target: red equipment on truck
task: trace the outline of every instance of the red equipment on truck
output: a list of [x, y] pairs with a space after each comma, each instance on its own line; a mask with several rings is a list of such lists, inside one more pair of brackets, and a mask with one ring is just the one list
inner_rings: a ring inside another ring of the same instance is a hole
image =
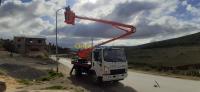
[[118, 36], [106, 41], [93, 46], [90, 48], [84, 49], [80, 51], [77, 53], [79, 57], [83, 59], [87, 59], [87, 58], [89, 54], [95, 47], [103, 45], [113, 41], [124, 37], [136, 32], [136, 28], [134, 26], [130, 25], [128, 25], [116, 22], [106, 20], [98, 19], [91, 18], [74, 15], [76, 14], [74, 12], [70, 10], [70, 7], [68, 7], [64, 10], [66, 10], [65, 13], [65, 23], [74, 25], [75, 23], [75, 18], [80, 19], [94, 21], [106, 24], [109, 24], [114, 27], [122, 30], [126, 32], [126, 33], [119, 36]]

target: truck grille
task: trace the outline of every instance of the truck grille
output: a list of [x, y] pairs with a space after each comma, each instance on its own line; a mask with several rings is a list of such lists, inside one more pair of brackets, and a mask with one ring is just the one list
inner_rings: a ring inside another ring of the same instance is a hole
[[115, 70], [110, 70], [110, 74], [113, 75], [118, 74], [122, 74], [126, 73], [126, 70], [124, 69], [117, 69]]

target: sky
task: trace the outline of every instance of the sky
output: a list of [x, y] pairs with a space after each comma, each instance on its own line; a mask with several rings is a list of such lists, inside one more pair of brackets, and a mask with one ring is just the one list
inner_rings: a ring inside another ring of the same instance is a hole
[[[66, 6], [70, 5], [72, 10], [74, 11], [76, 15], [90, 17], [92, 18], [105, 19], [123, 23], [135, 26], [137, 28], [137, 32], [123, 39], [117, 40], [106, 45], [123, 46], [134, 46], [152, 42], [175, 38], [178, 37], [195, 33], [200, 32], [200, 0], [67, 0], [69, 1], [63, 0], [2, 0], [2, 3], [0, 7], [0, 38], [11, 39], [15, 36], [40, 37], [45, 37], [47, 40], [47, 42], [55, 43], [55, 11]], [[95, 22], [88, 21], [76, 19], [75, 25], [69, 25], [64, 23], [64, 10], [60, 10], [58, 13], [58, 44], [63, 47], [74, 47], [75, 44], [79, 44], [86, 43], [90, 44], [93, 37], [95, 44], [102, 42], [118, 35], [122, 34], [122, 31], [112, 28], [111, 26]]]

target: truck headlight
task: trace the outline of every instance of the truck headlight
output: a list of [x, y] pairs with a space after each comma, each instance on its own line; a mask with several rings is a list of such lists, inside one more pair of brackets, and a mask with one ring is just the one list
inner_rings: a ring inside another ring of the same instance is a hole
[[104, 66], [104, 74], [110, 74], [110, 69], [108, 67]]

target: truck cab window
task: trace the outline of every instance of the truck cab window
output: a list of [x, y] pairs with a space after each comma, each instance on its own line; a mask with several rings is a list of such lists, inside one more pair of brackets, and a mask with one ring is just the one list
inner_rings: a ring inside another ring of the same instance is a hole
[[96, 51], [94, 51], [94, 60], [97, 61], [101, 62], [102, 59], [101, 56], [100, 50]]
[[43, 40], [38, 40], [38, 44], [39, 42], [41, 45], [42, 41]]

